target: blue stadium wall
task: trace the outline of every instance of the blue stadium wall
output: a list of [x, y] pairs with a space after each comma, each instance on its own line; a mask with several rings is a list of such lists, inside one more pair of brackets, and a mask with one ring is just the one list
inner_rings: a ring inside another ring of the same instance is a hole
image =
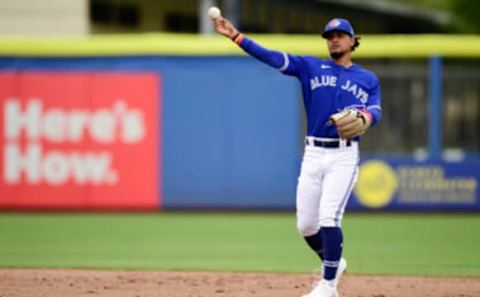
[[[139, 73], [158, 73], [162, 80], [161, 92], [162, 102], [161, 125], [162, 135], [158, 166], [162, 166], [158, 192], [159, 207], [163, 209], [293, 209], [295, 202], [295, 188], [303, 149], [301, 119], [302, 113], [300, 87], [295, 79], [281, 75], [277, 71], [246, 57], [137, 57], [65, 58], [0, 58], [0, 71], [113, 71]], [[400, 210], [480, 210], [478, 186], [480, 179], [480, 161], [475, 158], [451, 164], [442, 161], [416, 162], [411, 159], [368, 156], [363, 161], [359, 182], [348, 205], [350, 209], [362, 210], [373, 209]]]

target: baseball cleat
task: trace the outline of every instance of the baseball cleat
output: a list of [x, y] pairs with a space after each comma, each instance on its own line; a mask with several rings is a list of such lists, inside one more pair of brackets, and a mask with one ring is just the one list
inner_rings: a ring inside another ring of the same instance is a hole
[[[337, 287], [338, 284], [341, 277], [345, 271], [347, 267], [347, 262], [345, 258], [341, 258], [339, 262], [339, 265], [337, 271], [336, 276], [334, 280], [335, 287]], [[316, 293], [316, 289], [319, 285], [319, 284], [323, 282], [325, 283], [327, 281], [322, 280], [321, 281], [315, 282], [313, 286], [315, 288], [308, 294], [302, 296], [305, 297], [315, 297], [319, 296], [323, 297], [325, 295], [319, 295]], [[335, 288], [333, 293], [332, 297], [339, 297], [338, 291]], [[323, 272], [323, 268], [322, 266], [322, 270]]]
[[305, 295], [302, 296], [304, 297], [339, 297], [337, 290], [335, 288], [328, 284], [328, 282], [324, 280], [322, 280], [315, 283], [314, 286], [313, 290], [309, 293]]

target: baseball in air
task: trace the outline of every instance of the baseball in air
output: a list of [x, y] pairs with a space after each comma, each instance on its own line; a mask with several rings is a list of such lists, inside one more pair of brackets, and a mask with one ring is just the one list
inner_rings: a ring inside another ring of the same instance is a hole
[[209, 19], [215, 20], [221, 17], [221, 12], [219, 8], [213, 6], [208, 9], [208, 16], [211, 18]]

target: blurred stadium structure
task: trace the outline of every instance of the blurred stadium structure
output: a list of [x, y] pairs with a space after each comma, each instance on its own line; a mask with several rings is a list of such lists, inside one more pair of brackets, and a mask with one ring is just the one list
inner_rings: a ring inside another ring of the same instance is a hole
[[[153, 103], [161, 113], [158, 139], [159, 171], [148, 178], [158, 180], [156, 188], [145, 194], [167, 208], [191, 207], [226, 208], [291, 208], [303, 137], [301, 97], [295, 82], [242, 55], [241, 51], [224, 39], [208, 35], [211, 28], [204, 12], [211, 5], [217, 5], [245, 31], [259, 33], [300, 33], [304, 35], [254, 36], [268, 47], [298, 54], [326, 55], [323, 42], [318, 35], [327, 19], [336, 16], [349, 17], [360, 35], [365, 34], [360, 50], [355, 53], [356, 61], [377, 73], [382, 85], [384, 119], [363, 139], [362, 149], [366, 162], [379, 161], [362, 181], [350, 208], [447, 209], [480, 210], [479, 184], [480, 180], [480, 37], [475, 35], [406, 35], [410, 33], [448, 33], [453, 18], [450, 14], [387, 1], [307, 0], [256, 1], [172, 0], [159, 1], [95, 0], [88, 1], [70, 0], [23, 1], [5, 0], [0, 3], [0, 74], [13, 93], [1, 98], [3, 105], [8, 96], [39, 92], [42, 84], [67, 84], [63, 78], [50, 80], [49, 72], [73, 73], [73, 81], [89, 79], [102, 72], [152, 73], [158, 76], [158, 101]], [[1, 185], [0, 207], [19, 206], [15, 197], [19, 185], [8, 185], [4, 180]], [[47, 78], [32, 85], [25, 84], [39, 72]], [[104, 93], [98, 86], [77, 91]], [[155, 204], [147, 198], [140, 207], [148, 208]], [[113, 91], [109, 94], [112, 100], [122, 95]], [[120, 86], [129, 85], [123, 81], [124, 77], [115, 82]], [[208, 36], [170, 33], [203, 33]], [[97, 207], [112, 207], [100, 201]], [[238, 88], [244, 91], [240, 94], [230, 92]], [[51, 201], [55, 207], [55, 190]], [[136, 104], [126, 99], [129, 107]], [[155, 35], [150, 32], [169, 32]], [[386, 35], [399, 32], [405, 35]], [[195, 154], [190, 150], [194, 142]]]
[[446, 33], [452, 22], [452, 16], [447, 12], [423, 8], [391, 1], [366, 0], [362, 1], [340, 0], [208, 0], [145, 0], [141, 1], [131, 0], [46, 0], [41, 2], [33, 0], [3, 0], [0, 4], [1, 25], [0, 34], [57, 34], [80, 35], [95, 33], [130, 32], [134, 33], [147, 32], [211, 32], [211, 27], [203, 12], [210, 6], [216, 5], [221, 7], [227, 17], [233, 20], [243, 31], [261, 33], [289, 33], [304, 34], [320, 32], [326, 19], [341, 15], [350, 19], [355, 25], [358, 32], [367, 33]]

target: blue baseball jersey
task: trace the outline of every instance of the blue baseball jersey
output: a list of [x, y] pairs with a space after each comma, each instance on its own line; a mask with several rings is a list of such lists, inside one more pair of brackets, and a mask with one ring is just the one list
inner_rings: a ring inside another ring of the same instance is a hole
[[[339, 138], [336, 126], [331, 124], [329, 120], [331, 115], [348, 108], [362, 109], [371, 115], [372, 125], [377, 124], [381, 117], [381, 93], [378, 79], [374, 73], [356, 64], [349, 67], [344, 67], [328, 59], [322, 59], [311, 56], [299, 56], [265, 49], [246, 37], [240, 43], [240, 47], [249, 54], [275, 68], [287, 75], [295, 76], [300, 80], [307, 119], [307, 136], [322, 138]], [[354, 140], [360, 140], [357, 136]]]

